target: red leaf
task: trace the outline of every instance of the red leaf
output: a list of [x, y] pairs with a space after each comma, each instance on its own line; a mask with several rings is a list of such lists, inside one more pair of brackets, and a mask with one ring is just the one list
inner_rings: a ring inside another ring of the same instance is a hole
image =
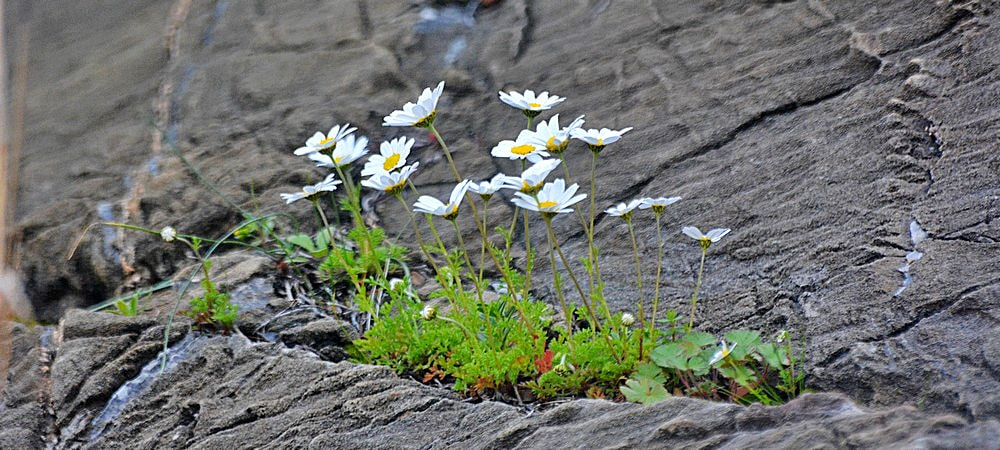
[[547, 372], [552, 370], [553, 366], [552, 362], [553, 360], [554, 354], [550, 349], [546, 349], [542, 356], [534, 361], [537, 369], [540, 374], [543, 374]]

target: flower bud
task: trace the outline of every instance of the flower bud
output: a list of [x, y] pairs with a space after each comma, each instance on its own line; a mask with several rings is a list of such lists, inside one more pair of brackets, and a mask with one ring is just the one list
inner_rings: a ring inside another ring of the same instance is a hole
[[420, 314], [424, 320], [432, 320], [436, 317], [437, 309], [435, 306], [429, 305], [425, 305]]
[[622, 314], [621, 319], [621, 323], [625, 326], [630, 326], [634, 324], [635, 322], [635, 317], [631, 314], [626, 312]]
[[174, 241], [177, 233], [173, 227], [167, 226], [160, 231], [160, 235], [164, 242], [170, 242]]

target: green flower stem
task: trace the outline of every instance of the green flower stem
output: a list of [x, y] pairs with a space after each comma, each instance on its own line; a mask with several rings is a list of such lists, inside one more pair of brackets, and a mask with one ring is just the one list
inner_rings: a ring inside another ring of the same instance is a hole
[[695, 316], [695, 312], [702, 280], [703, 271], [705, 259], [707, 251], [707, 246], [703, 246], [701, 259], [694, 293], [692, 297], [691, 310], [687, 331], [692, 331]]
[[364, 292], [356, 275], [350, 269], [339, 248], [336, 244], [333, 234], [333, 231], [329, 224], [328, 220], [320, 205], [319, 205], [318, 197], [311, 199], [323, 223], [330, 238], [329, 240], [330, 252], [336, 255], [345, 271], [348, 275], [352, 283], [359, 294]]
[[[561, 165], [563, 169], [566, 184], [568, 185], [572, 183], [570, 173], [563, 153], [559, 153], [558, 156], [561, 162]], [[580, 221], [585, 233], [588, 228], [588, 225], [583, 215], [578, 208], [574, 208], [574, 212]]]
[[[434, 224], [434, 215], [427, 213], [425, 217], [436, 243], [438, 247], [444, 254], [446, 263], [450, 265], [450, 261], [448, 257], [448, 251], [440, 237], [439, 233], [438, 233]], [[457, 273], [455, 276], [455, 281], [457, 282], [457, 286], [462, 298], [464, 298], [464, 288], [461, 279], [461, 273]], [[463, 300], [462, 304], [462, 308], [468, 312], [468, 309]], [[456, 301], [453, 301], [453, 306], [458, 304], [458, 296], [456, 296]], [[448, 286], [450, 292], [452, 287]], [[446, 281], [444, 278], [440, 281]], [[438, 272], [439, 275], [442, 272]]]
[[527, 118], [527, 129], [530, 130], [531, 130], [533, 123], [534, 117], [536, 117], [532, 115], [526, 114]]
[[509, 258], [511, 247], [510, 243], [511, 243], [513, 239], [513, 233], [517, 224], [520, 213], [520, 209], [517, 205], [515, 207], [512, 220], [507, 233], [512, 239], [507, 239], [507, 243], [504, 254], [505, 258]]
[[418, 244], [424, 256], [428, 261], [430, 263], [436, 274], [440, 273], [440, 270], [428, 251], [420, 233], [414, 214], [410, 210], [408, 205], [403, 198], [401, 193], [396, 193], [396, 197], [403, 206], [408, 216], [409, 220], [412, 225]]
[[477, 351], [480, 349], [480, 345], [479, 340], [476, 335], [472, 334], [469, 329], [457, 321], [448, 317], [442, 315], [438, 315], [437, 318], [453, 324], [459, 327], [467, 337], [469, 341], [473, 342]]
[[646, 332], [650, 327], [645, 319], [644, 310], [644, 297], [643, 288], [641, 267], [638, 250], [637, 243], [631, 218], [631, 213], [628, 213], [625, 220], [627, 224], [633, 248], [633, 252], [636, 271], [637, 283], [639, 294], [638, 309], [639, 321], [642, 326], [642, 330], [639, 336], [639, 360], [643, 359], [643, 346], [644, 336]]
[[596, 168], [599, 154], [599, 150], [592, 150], [592, 162], [590, 174], [590, 185], [589, 226], [585, 226], [585, 231], [587, 235], [593, 274], [591, 278], [590, 292], [592, 296], [598, 297], [604, 310], [606, 316], [610, 319], [611, 313], [601, 289], [600, 295], [594, 295], [603, 283], [600, 270], [598, 251], [594, 244], [595, 212], [596, 190]]
[[[464, 180], [459, 173], [451, 155], [451, 153], [445, 141], [436, 128], [432, 121], [427, 127], [434, 135], [445, 154], [453, 174], [458, 182], [460, 183]], [[466, 197], [472, 210], [480, 233], [483, 239], [487, 239], [486, 229], [478, 226], [481, 220], [478, 210], [473, 201], [471, 194], [466, 193]]]
[[[504, 271], [499, 261], [493, 253], [489, 252], [497, 268], [503, 275], [508, 287], [508, 291], [514, 300], [516, 307], [521, 315], [522, 321], [531, 334], [538, 335], [531, 325], [521, 303], [521, 299], [518, 299], [514, 289], [514, 285]], [[453, 173], [459, 183], [462, 181], [446, 144], [432, 122], [428, 127], [435, 136], [444, 151]], [[482, 238], [485, 242], [487, 239], [486, 228], [478, 226], [481, 220], [478, 210], [468, 193], [469, 201], [468, 203], [473, 211], [474, 217], [476, 221]], [[410, 182], [411, 187], [416, 192], [415, 186]], [[510, 252], [508, 247], [507, 252]], [[513, 231], [513, 224], [511, 229]]]
[[523, 210], [524, 218], [525, 248], [525, 266], [526, 272], [524, 281], [522, 298], [527, 299], [530, 290], [531, 282], [531, 266], [533, 265], [528, 263], [531, 256], [530, 229], [529, 224], [529, 211], [525, 209]]
[[[605, 340], [608, 350], [614, 354], [615, 347], [607, 333], [602, 332], [602, 325], [597, 319], [592, 307], [584, 293], [557, 241], [551, 222], [551, 215], [543, 215], [547, 228], [550, 241], [560, 257], [562, 263], [581, 297], [591, 319], [595, 329]], [[620, 363], [627, 355], [623, 354], [621, 358], [616, 357]], [[567, 325], [568, 329], [572, 327], [572, 320]], [[554, 273], [556, 269], [553, 264], [552, 269]]]
[[[558, 275], [557, 268], [555, 261], [555, 246], [552, 232], [547, 234], [549, 245], [549, 256], [555, 290], [561, 306], [563, 310], [566, 322], [569, 339], [566, 341], [572, 343], [573, 328], [574, 322], [571, 315], [571, 311], [567, 304], [563, 293], [560, 279]], [[547, 224], [550, 219], [546, 219]]]
[[574, 284], [581, 298], [596, 329], [600, 331], [602, 327], [601, 323], [598, 321], [590, 302], [580, 286], [578, 281], [570, 267], [567, 259], [562, 251], [560, 246], [556, 238], [551, 222], [551, 217], [545, 217], [543, 214], [549, 235], [555, 249], [558, 254], [563, 265]]
[[340, 178], [343, 182], [349, 200], [352, 216], [355, 222], [355, 226], [361, 228], [365, 228], [363, 220], [360, 213], [360, 207], [359, 200], [357, 197], [358, 192], [356, 190], [352, 179], [348, 177], [346, 172], [339, 166], [334, 163], [335, 170]]
[[[488, 244], [488, 242], [485, 231], [482, 235], [482, 239], [481, 252], [479, 266], [479, 280], [482, 281], [484, 274], [483, 274], [485, 263], [485, 256]], [[481, 228], [484, 230], [488, 229], [488, 223], [487, 219], [488, 213], [489, 198], [484, 197], [483, 200], [484, 204], [484, 208], [482, 216], [482, 223]]]
[[657, 232], [657, 247], [658, 251], [657, 258], [657, 266], [652, 315], [650, 321], [655, 329], [656, 323], [656, 319], [658, 311], [659, 296], [659, 292], [661, 280], [663, 249], [662, 237], [661, 220], [662, 213], [655, 213], [655, 217]]
[[458, 172], [448, 147], [433, 123], [430, 123], [427, 128], [433, 133], [444, 152], [453, 174], [458, 182], [462, 182], [462, 179]]
[[465, 244], [460, 230], [455, 219], [450, 220], [455, 231], [469, 271], [469, 274], [473, 281], [479, 302], [483, 303], [483, 295], [480, 283], [481, 279], [476, 278], [476, 272], [471, 260], [467, 247]]

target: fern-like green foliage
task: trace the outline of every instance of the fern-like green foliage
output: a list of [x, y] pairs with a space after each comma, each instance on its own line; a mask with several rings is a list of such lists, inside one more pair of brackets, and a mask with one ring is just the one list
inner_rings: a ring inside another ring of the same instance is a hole
[[187, 314], [194, 319], [198, 328], [206, 328], [219, 331], [226, 334], [233, 330], [238, 312], [238, 305], [231, 304], [229, 295], [219, 291], [207, 276], [201, 283], [205, 291], [203, 295], [191, 299]]

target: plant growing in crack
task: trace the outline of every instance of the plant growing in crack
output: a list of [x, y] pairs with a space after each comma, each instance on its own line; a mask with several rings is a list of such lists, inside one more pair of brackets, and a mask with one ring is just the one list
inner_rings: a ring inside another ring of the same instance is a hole
[[[563, 396], [615, 397], [650, 403], [678, 394], [735, 401], [772, 403], [785, 400], [801, 392], [802, 373], [791, 347], [763, 342], [756, 332], [731, 331], [720, 341], [711, 334], [694, 330], [707, 249], [730, 231], [716, 228], [705, 234], [690, 226], [682, 232], [698, 240], [703, 252], [688, 317], [682, 318], [671, 309], [661, 314], [664, 238], [661, 224], [667, 208], [681, 197], [638, 198], [607, 208], [605, 214], [622, 218], [627, 226], [636, 280], [635, 311], [612, 311], [604, 294], [599, 249], [595, 242], [597, 171], [600, 154], [632, 129], [583, 129], [583, 116], [560, 128], [557, 115], [533, 128], [535, 118], [566, 100], [546, 92], [500, 92], [500, 100], [520, 111], [528, 120], [515, 139], [500, 141], [491, 151], [491, 156], [520, 163], [520, 176], [496, 174], [481, 182], [463, 178], [438, 127], [442, 116], [437, 105], [444, 91], [444, 81], [385, 117], [382, 126], [419, 128], [433, 135], [456, 181], [446, 200], [421, 193], [413, 181], [420, 167], [410, 153], [414, 140], [403, 136], [381, 143], [379, 153], [369, 157], [360, 173], [364, 179], [356, 184], [349, 166], [366, 155], [368, 139], [346, 124], [316, 134], [294, 153], [332, 170], [321, 184], [304, 187], [302, 193], [282, 194], [288, 203], [309, 198], [321, 223], [320, 240], [301, 243], [312, 253], [328, 252], [323, 270], [331, 275], [342, 273], [350, 283], [350, 305], [367, 315], [369, 325], [351, 350], [355, 360], [380, 364], [430, 380], [451, 381], [455, 389], [471, 395], [545, 399]], [[385, 245], [385, 232], [361, 219], [360, 188], [391, 196], [402, 206], [422, 258], [432, 268], [433, 288], [419, 296], [407, 276], [390, 281], [390, 262], [406, 256], [379, 252]], [[636, 227], [642, 210], [652, 210], [656, 231], [656, 276], [649, 299]], [[591, 151], [588, 193], [582, 193], [565, 163], [571, 140], [581, 141]], [[587, 240], [586, 254], [574, 261], [554, 223], [575, 214]], [[555, 308], [535, 297], [535, 258], [544, 253], [551, 273]], [[342, 192], [339, 207], [350, 215], [353, 229], [344, 237], [328, 218], [320, 199]], [[509, 219], [487, 215], [491, 202], [500, 190], [510, 190], [513, 212]], [[522, 233], [524, 256], [520, 269], [513, 264], [514, 237]], [[532, 245], [532, 225], [544, 227], [547, 247]], [[469, 241], [463, 225], [474, 227], [480, 237]], [[548, 181], [548, 177], [562, 164], [564, 177]], [[450, 223], [451, 232], [439, 232], [440, 218]], [[577, 206], [589, 199], [585, 212]], [[479, 250], [467, 245], [478, 240]], [[581, 268], [588, 278], [576, 276]]]

